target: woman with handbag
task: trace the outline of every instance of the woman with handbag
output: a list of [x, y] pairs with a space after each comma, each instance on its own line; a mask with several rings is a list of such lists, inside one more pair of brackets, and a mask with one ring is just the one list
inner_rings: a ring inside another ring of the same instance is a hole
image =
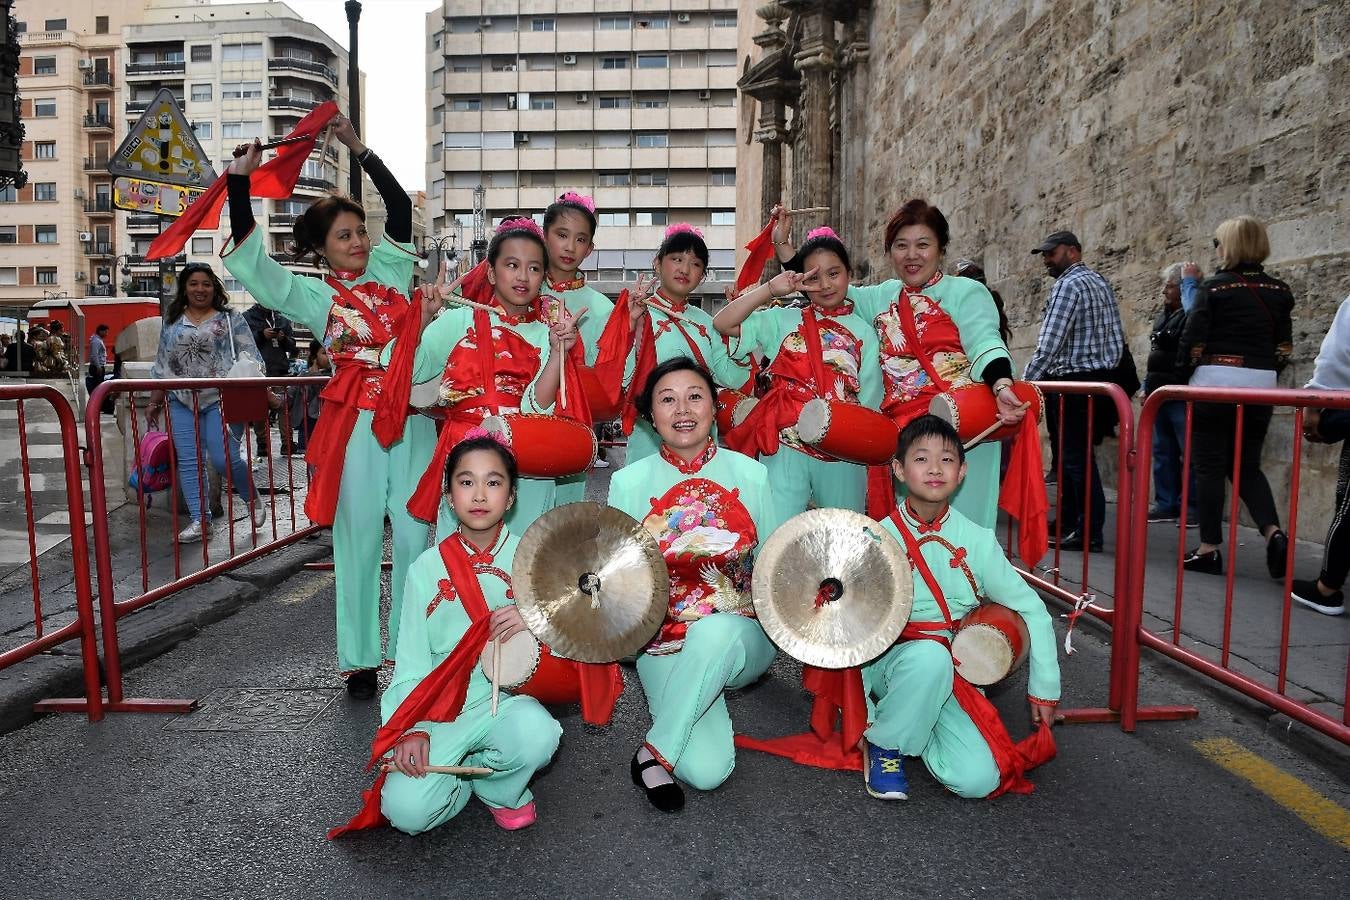
[[[213, 388], [152, 391], [146, 419], [152, 427], [158, 423], [160, 412], [167, 406], [166, 429], [172, 437], [181, 487], [192, 520], [176, 537], [180, 543], [200, 541], [211, 532], [210, 504], [204, 503], [205, 487], [198, 447], [204, 447], [215, 471], [227, 475], [234, 489], [247, 504], [255, 528], [262, 527], [267, 513], [255, 490], [249, 465], [242, 455], [238, 436], [231, 431], [228, 436], [228, 449], [222, 423], [219, 391]], [[228, 376], [242, 355], [258, 356], [251, 332], [243, 317], [230, 311], [224, 285], [207, 264], [188, 263], [177, 277], [177, 292], [162, 325], [152, 378], [220, 378]]]
[[[1207, 387], [1273, 388], [1292, 351], [1292, 308], [1295, 300], [1288, 285], [1265, 272], [1262, 266], [1271, 249], [1264, 225], [1250, 216], [1239, 216], [1217, 226], [1214, 243], [1220, 268], [1202, 284], [1181, 336], [1179, 364], [1194, 368], [1188, 384]], [[1266, 541], [1266, 562], [1271, 578], [1282, 579], [1286, 573], [1288, 538], [1281, 529], [1271, 488], [1261, 469], [1262, 447], [1274, 410], [1268, 405], [1245, 406], [1240, 434], [1235, 435], [1237, 405], [1231, 403], [1195, 403], [1192, 442], [1196, 471], [1201, 544], [1184, 559], [1185, 569], [1219, 575], [1224, 572], [1220, 550], [1226, 478], [1231, 478], [1235, 449], [1241, 447], [1239, 494]]]

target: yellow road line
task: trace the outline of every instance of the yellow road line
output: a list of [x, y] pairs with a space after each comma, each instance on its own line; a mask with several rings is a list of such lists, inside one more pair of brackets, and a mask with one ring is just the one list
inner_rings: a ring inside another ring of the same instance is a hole
[[1247, 781], [1277, 803], [1296, 815], [1321, 835], [1350, 851], [1350, 811], [1312, 789], [1304, 783], [1227, 738], [1209, 738], [1192, 742], [1195, 749], [1212, 762]]

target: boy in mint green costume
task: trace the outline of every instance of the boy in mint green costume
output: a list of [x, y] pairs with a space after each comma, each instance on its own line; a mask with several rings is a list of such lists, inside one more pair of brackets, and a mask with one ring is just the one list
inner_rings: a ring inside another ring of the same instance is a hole
[[953, 624], [983, 601], [999, 603], [1018, 613], [1026, 624], [1030, 639], [1028, 699], [1033, 723], [1052, 724], [1061, 688], [1053, 623], [1042, 601], [1009, 563], [992, 532], [975, 524], [947, 503], [966, 472], [960, 444], [952, 427], [933, 416], [923, 416], [903, 430], [894, 474], [910, 489], [899, 510], [881, 525], [914, 554], [915, 545], [928, 569], [914, 565], [914, 606], [900, 642], [861, 669], [870, 712], [864, 764], [869, 794], [884, 799], [906, 799], [908, 788], [903, 769], [903, 756], [920, 756], [936, 779], [959, 796], [971, 798], [990, 796], [1005, 778], [988, 743], [954, 688], [954, 665], [950, 645]]

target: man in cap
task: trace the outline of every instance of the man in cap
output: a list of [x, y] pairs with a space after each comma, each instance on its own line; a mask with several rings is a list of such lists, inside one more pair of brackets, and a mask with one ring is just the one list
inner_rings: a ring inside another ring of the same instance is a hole
[[[1023, 376], [1028, 380], [1115, 382], [1125, 347], [1123, 329], [1116, 297], [1106, 279], [1083, 263], [1080, 240], [1070, 231], [1055, 231], [1030, 252], [1040, 255], [1048, 273], [1055, 279], [1046, 302], [1037, 344]], [[1094, 454], [1087, 452], [1088, 397], [1068, 394], [1064, 404], [1061, 495], [1064, 524], [1059, 545], [1062, 550], [1101, 551], [1105, 518], [1105, 499]], [[1053, 441], [1059, 429], [1059, 403], [1047, 402], [1047, 421]], [[1093, 420], [1115, 417], [1110, 403], [1096, 403]], [[1089, 491], [1091, 498], [1091, 522], [1083, 522], [1083, 501]], [[1104, 430], [1094, 426], [1093, 444], [1099, 443]]]

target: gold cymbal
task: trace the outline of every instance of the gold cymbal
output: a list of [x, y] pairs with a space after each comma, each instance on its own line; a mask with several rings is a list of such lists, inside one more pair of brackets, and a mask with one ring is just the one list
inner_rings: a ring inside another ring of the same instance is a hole
[[619, 510], [591, 502], [567, 504], [544, 513], [526, 530], [517, 548], [512, 567], [513, 590], [519, 612], [530, 631], [556, 655], [581, 662], [602, 663], [615, 661], [636, 652], [653, 636], [663, 621], [669, 604], [669, 573], [656, 541], [640, 523]]
[[752, 593], [756, 613], [767, 635], [785, 652], [804, 663], [825, 668], [842, 668], [860, 665], [880, 655], [897, 640], [909, 617], [913, 602], [913, 583], [909, 564], [902, 546], [873, 519], [846, 509], [816, 509], [799, 514], [782, 525], [762, 544], [753, 570]]

